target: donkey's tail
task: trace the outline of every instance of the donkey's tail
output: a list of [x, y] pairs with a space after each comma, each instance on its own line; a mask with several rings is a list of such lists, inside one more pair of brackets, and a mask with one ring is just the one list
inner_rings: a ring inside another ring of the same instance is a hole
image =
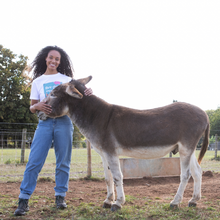
[[210, 132], [209, 128], [210, 126], [209, 121], [208, 119], [208, 124], [205, 131], [205, 136], [203, 141], [203, 145], [202, 145], [198, 159], [198, 163], [201, 164], [201, 162], [207, 150], [209, 142], [209, 132]]

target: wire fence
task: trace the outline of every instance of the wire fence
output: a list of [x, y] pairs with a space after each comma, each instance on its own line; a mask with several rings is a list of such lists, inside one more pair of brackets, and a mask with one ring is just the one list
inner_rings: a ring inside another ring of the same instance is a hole
[[[26, 165], [29, 156], [31, 143], [34, 135], [34, 131], [30, 130], [26, 132], [24, 140], [24, 130], [0, 129], [0, 182], [11, 181], [20, 181], [22, 180]], [[77, 178], [86, 177], [88, 172], [88, 162], [87, 147], [86, 140], [74, 140], [72, 146], [72, 154], [70, 174], [70, 178]], [[52, 144], [48, 154], [47, 158], [43, 167], [38, 177], [49, 177], [53, 179], [55, 178], [56, 159], [54, 149]], [[91, 150], [91, 172], [92, 177], [104, 178], [104, 171], [102, 163], [101, 158], [92, 148]], [[74, 131], [74, 135], [73, 139], [77, 139], [75, 137], [79, 137], [79, 133], [76, 131]]]

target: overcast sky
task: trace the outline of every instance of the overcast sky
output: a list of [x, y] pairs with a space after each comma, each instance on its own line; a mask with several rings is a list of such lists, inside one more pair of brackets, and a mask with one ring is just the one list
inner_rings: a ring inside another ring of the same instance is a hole
[[0, 35], [0, 44], [18, 54], [22, 54], [29, 57], [29, 63], [31, 63], [39, 51], [44, 47], [50, 45], [56, 45], [64, 49], [70, 56], [74, 66], [76, 79], [92, 75], [93, 79], [87, 86], [92, 87], [94, 94], [110, 103], [116, 104], [138, 109], [146, 109], [160, 107], [171, 103], [175, 100], [186, 102], [199, 106], [204, 110], [215, 109], [220, 106], [220, 1], [166, 0], [154, 0], [150, 1], [144, 0], [52, 0], [0, 0], [1, 8], [0, 18], [1, 22]]

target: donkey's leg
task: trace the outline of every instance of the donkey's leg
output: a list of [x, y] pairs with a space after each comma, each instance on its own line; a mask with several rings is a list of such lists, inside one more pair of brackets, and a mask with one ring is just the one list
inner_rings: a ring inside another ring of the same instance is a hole
[[123, 176], [120, 168], [120, 164], [118, 156], [108, 156], [107, 154], [106, 158], [108, 162], [108, 164], [112, 174], [114, 183], [115, 183], [117, 195], [117, 199], [115, 203], [113, 204], [111, 209], [112, 211], [116, 211], [116, 210], [120, 209], [125, 202], [125, 198], [123, 186]]
[[106, 185], [107, 185], [107, 197], [104, 202], [103, 207], [104, 208], [111, 208], [112, 204], [115, 200], [114, 185], [114, 184], [111, 172], [109, 168], [108, 163], [105, 158], [106, 157], [102, 156], [102, 160], [104, 169]]
[[191, 157], [190, 165], [190, 169], [192, 174], [192, 176], [194, 180], [194, 190], [192, 199], [189, 202], [189, 207], [193, 206], [194, 208], [196, 205], [198, 200], [200, 200], [201, 196], [201, 190], [202, 174], [202, 170], [200, 166], [197, 161], [195, 154], [195, 152]]
[[178, 207], [178, 206], [182, 200], [184, 191], [188, 182], [189, 178], [191, 177], [190, 168], [190, 161], [191, 155], [187, 154], [183, 155], [182, 156], [180, 151], [180, 161], [181, 169], [180, 184], [177, 192], [175, 196], [173, 201], [171, 201], [170, 206], [171, 207]]

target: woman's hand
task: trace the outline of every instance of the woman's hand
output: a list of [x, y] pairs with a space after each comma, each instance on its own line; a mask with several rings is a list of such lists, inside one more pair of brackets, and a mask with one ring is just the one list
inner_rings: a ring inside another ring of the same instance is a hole
[[52, 107], [49, 105], [45, 103], [47, 102], [41, 101], [43, 102], [39, 102], [35, 105], [37, 105], [37, 109], [38, 111], [42, 111], [47, 114], [50, 114], [52, 110]]
[[32, 113], [36, 113], [36, 111], [42, 111], [47, 114], [50, 114], [52, 110], [52, 107], [49, 105], [45, 103], [47, 102], [41, 101], [43, 102], [39, 102], [36, 100], [31, 100], [31, 103], [30, 110]]
[[91, 96], [93, 93], [92, 89], [90, 88], [86, 88], [86, 90], [84, 90], [84, 95], [87, 96]]

